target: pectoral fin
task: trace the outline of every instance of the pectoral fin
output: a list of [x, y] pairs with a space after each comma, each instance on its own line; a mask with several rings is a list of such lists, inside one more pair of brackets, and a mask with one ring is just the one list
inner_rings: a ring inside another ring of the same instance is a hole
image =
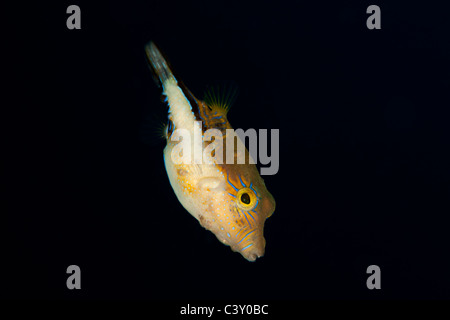
[[205, 177], [201, 179], [200, 179], [197, 184], [198, 189], [206, 191], [215, 190], [219, 189], [219, 188], [223, 187], [223, 180], [218, 177]]

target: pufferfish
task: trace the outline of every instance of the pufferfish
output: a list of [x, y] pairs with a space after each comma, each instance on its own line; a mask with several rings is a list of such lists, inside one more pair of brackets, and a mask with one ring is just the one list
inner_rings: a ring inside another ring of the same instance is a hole
[[[240, 139], [236, 135], [227, 118], [228, 104], [211, 94], [205, 97], [205, 101], [199, 100], [189, 91], [185, 85], [177, 81], [168, 63], [154, 43], [150, 42], [145, 48], [150, 67], [156, 76], [155, 80], [161, 83], [163, 88], [163, 95], [168, 106], [168, 122], [164, 134], [167, 144], [164, 150], [164, 157], [165, 167], [172, 187], [179, 201], [188, 212], [199, 221], [202, 226], [214, 233], [223, 244], [230, 246], [233, 251], [238, 252], [249, 261], [254, 261], [265, 254], [265, 239], [263, 233], [265, 220], [272, 215], [275, 209], [275, 200], [266, 187], [250, 155]], [[210, 161], [181, 163], [173, 160], [172, 154], [179, 142], [171, 138], [176, 129], [186, 129], [193, 137], [196, 124], [203, 137], [201, 142], [202, 147], [206, 147], [212, 142], [207, 140], [208, 129], [215, 129], [222, 133], [220, 137], [214, 136], [216, 149], [208, 155]], [[244, 154], [249, 160], [243, 163], [238, 161], [218, 161], [218, 153], [226, 151], [227, 139], [233, 139], [234, 147], [231, 151], [235, 155], [232, 160], [236, 160]]]

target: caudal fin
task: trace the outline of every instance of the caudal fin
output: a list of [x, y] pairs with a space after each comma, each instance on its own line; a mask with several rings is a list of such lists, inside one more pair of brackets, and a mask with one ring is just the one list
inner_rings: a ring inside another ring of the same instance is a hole
[[146, 54], [149, 62], [150, 67], [163, 86], [164, 86], [167, 81], [176, 81], [176, 80], [170, 68], [168, 63], [161, 53], [157, 47], [153, 42], [149, 42], [145, 47]]

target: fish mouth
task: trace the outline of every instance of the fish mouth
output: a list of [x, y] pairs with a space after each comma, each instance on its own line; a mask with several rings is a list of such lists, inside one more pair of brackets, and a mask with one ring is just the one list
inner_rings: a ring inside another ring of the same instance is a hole
[[264, 256], [264, 252], [260, 253], [254, 252], [252, 252], [247, 254], [245, 253], [241, 253], [245, 259], [246, 259], [251, 262], [257, 261], [256, 260], [256, 259], [261, 257]]
[[256, 261], [256, 259], [261, 258], [263, 255], [264, 257], [264, 248], [261, 250], [252, 250], [246, 249], [250, 251], [241, 251], [242, 256], [249, 261], [252, 262]]
[[250, 243], [248, 243], [239, 247], [234, 250], [235, 251], [239, 252], [245, 259], [251, 262], [253, 262], [258, 258], [263, 257], [265, 253], [265, 241], [264, 237], [259, 238], [261, 239], [251, 239], [254, 240]]

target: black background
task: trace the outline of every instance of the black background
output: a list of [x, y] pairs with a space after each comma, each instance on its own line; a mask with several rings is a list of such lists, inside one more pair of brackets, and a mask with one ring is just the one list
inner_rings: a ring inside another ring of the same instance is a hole
[[[5, 8], [6, 59], [8, 83], [2, 109], [6, 111], [2, 176], [4, 192], [1, 229], [1, 297], [8, 298], [126, 298], [179, 299], [371, 299], [450, 298], [449, 222], [450, 206], [450, 118], [449, 21], [447, 8], [427, 2], [396, 1], [287, 2], [204, 1], [118, 1], [91, 3], [87, 1], [21, 4]], [[280, 128], [280, 170], [276, 175], [263, 178], [277, 202], [276, 213], [265, 223], [266, 255], [252, 264], [223, 245], [180, 205], [169, 184], [162, 159], [163, 142], [154, 131], [166, 111], [146, 63], [143, 45], [153, 39], [172, 62], [178, 76], [200, 99], [207, 85], [230, 80], [239, 86], [239, 95], [228, 116], [234, 128]], [[81, 30], [66, 29], [66, 7], [72, 3], [81, 7]], [[366, 289], [366, 268], [373, 263], [381, 268], [381, 290]], [[66, 289], [66, 268], [73, 264], [81, 267], [81, 290]], [[380, 5], [382, 30], [368, 30], [366, 8], [372, 4]]]

